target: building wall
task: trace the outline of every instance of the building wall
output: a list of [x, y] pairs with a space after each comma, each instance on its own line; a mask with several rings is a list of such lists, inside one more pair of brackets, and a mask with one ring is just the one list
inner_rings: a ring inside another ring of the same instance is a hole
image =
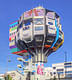
[[66, 63], [62, 63], [54, 64], [52, 65], [53, 71], [53, 76], [56, 76], [57, 78], [57, 75], [62, 78], [66, 77], [65, 76], [69, 78], [72, 77], [72, 62], [64, 62]]
[[[31, 74], [30, 72], [30, 79], [33, 80], [49, 80], [54, 78], [54, 77], [58, 78], [55, 80], [60, 80], [58, 79], [63, 80], [72, 80], [72, 62], [65, 62], [67, 63], [63, 63], [53, 64], [52, 67], [45, 67], [43, 70], [43, 75], [41, 74], [37, 74], [37, 71], [34, 73], [31, 72], [34, 70], [34, 69], [27, 70], [26, 69], [24, 73], [27, 73], [23, 75], [19, 72], [17, 71], [11, 71], [6, 74], [10, 74], [13, 79], [13, 80], [17, 80], [21, 79], [22, 80], [26, 80], [28, 78], [28, 74], [27, 74], [30, 70]], [[35, 70], [37, 70], [37, 69], [35, 66]]]

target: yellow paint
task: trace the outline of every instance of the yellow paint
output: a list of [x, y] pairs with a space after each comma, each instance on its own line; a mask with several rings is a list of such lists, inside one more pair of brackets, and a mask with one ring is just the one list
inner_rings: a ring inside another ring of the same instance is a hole
[[41, 6], [37, 6], [39, 7], [33, 8], [36, 9], [45, 9]]
[[11, 32], [11, 27], [9, 31]]
[[64, 32], [63, 34], [63, 41], [56, 47], [57, 48], [53, 50], [56, 51], [64, 42]]
[[60, 28], [58, 29], [62, 30], [62, 25], [60, 23]]

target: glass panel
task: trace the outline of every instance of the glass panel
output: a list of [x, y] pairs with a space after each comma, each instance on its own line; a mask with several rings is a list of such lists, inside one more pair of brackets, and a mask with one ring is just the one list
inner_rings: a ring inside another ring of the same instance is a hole
[[36, 18], [38, 19], [34, 19], [34, 24], [36, 25], [40, 25], [44, 24], [43, 19], [44, 18]]
[[64, 65], [71, 65], [72, 63], [64, 63]]
[[57, 71], [63, 71], [65, 69], [57, 69]]

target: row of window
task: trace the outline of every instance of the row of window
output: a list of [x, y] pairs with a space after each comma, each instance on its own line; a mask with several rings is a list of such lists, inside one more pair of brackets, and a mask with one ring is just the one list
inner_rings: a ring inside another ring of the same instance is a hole
[[9, 36], [15, 35], [17, 32], [17, 31], [14, 32], [9, 34]]
[[[63, 74], [65, 72], [57, 72], [57, 74]], [[56, 74], [56, 72], [52, 73], [55, 74]]]
[[72, 75], [72, 71], [65, 71], [65, 73], [71, 73]]
[[[37, 19], [33, 19], [35, 20], [33, 21], [35, 25], [43, 25], [44, 23], [44, 22], [43, 18], [35, 18]], [[26, 26], [27, 26], [31, 24], [32, 20], [26, 20], [24, 24]], [[53, 23], [52, 22], [48, 22], [48, 24], [53, 25]], [[21, 28], [22, 26], [22, 24], [21, 24], [17, 27]], [[24, 27], [26, 28], [28, 27]], [[52, 29], [54, 29], [53, 27]], [[12, 33], [12, 35], [13, 35], [13, 34]]]
[[69, 63], [64, 63], [64, 65], [71, 65], [72, 63], [71, 62]]
[[68, 65], [70, 66], [63, 66], [66, 68], [72, 68], [72, 65]]
[[72, 79], [72, 74], [66, 74], [66, 77], [71, 77]]
[[[63, 67], [67, 68], [72, 67], [72, 63], [64, 63], [65, 66]], [[53, 69], [56, 69], [56, 67], [53, 67]]]
[[63, 74], [65, 72], [57, 72], [57, 74]]
[[29, 26], [25, 27], [24, 26], [23, 30], [27, 30], [31, 27]]
[[11, 42], [15, 42], [15, 39], [11, 40], [9, 41]]
[[64, 71], [64, 69], [57, 69], [57, 71]]
[[[38, 25], [43, 25], [44, 23], [44, 19], [42, 18], [35, 18], [37, 19], [33, 19], [33, 24]], [[25, 21], [24, 22], [25, 27], [26, 26], [31, 24], [32, 20], [27, 20]], [[53, 22], [49, 21], [51, 22], [49, 22], [46, 24], [53, 25]], [[20, 26], [22, 26], [21, 24]]]
[[[62, 71], [60, 71], [58, 72], [57, 70], [57, 74], [64, 74], [65, 73], [72, 74], [72, 71], [64, 71], [66, 72]], [[55, 74], [56, 74], [56, 72], [52, 73]]]
[[35, 27], [35, 29], [36, 31], [41, 30], [43, 30], [43, 26], [39, 26], [41, 27]]
[[19, 24], [17, 23], [18, 24], [14, 24], [8, 25], [11, 27], [9, 28], [13, 28]]

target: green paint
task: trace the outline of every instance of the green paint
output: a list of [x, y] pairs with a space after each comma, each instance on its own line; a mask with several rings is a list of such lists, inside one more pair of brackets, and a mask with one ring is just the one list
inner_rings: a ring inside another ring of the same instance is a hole
[[11, 27], [11, 31], [18, 29], [17, 28], [17, 26], [16, 26], [12, 28]]
[[15, 48], [11, 49], [12, 54], [14, 52], [20, 51], [20, 49], [16, 48]]

